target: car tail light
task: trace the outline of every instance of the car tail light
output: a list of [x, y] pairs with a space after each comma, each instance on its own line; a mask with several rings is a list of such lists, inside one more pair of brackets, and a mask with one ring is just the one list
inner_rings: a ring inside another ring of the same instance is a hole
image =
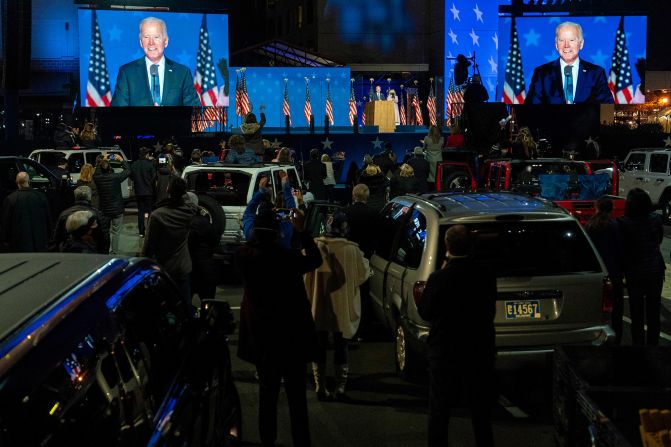
[[603, 281], [602, 292], [602, 312], [608, 313], [612, 312], [613, 308], [613, 285], [611, 279], [608, 277], [604, 277]]
[[425, 281], [416, 281], [413, 286], [413, 298], [416, 305], [418, 305], [422, 298], [426, 283]]

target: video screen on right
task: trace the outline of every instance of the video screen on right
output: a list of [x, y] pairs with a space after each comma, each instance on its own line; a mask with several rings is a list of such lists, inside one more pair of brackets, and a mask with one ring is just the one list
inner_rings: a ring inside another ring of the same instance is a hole
[[645, 73], [647, 18], [643, 16], [535, 16], [531, 17], [501, 17], [499, 21], [498, 48], [499, 52], [498, 79], [502, 102], [510, 104], [576, 104], [581, 103], [604, 104], [632, 104], [645, 102], [644, 92], [641, 87]]

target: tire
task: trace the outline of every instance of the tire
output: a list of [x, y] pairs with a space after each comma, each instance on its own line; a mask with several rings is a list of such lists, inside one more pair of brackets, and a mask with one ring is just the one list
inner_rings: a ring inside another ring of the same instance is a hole
[[456, 171], [448, 176], [445, 181], [442, 190], [447, 191], [466, 191], [470, 190], [471, 186], [471, 178], [469, 174], [465, 171]]
[[198, 197], [199, 207], [202, 208], [210, 221], [214, 226], [219, 236], [223, 234], [226, 227], [226, 217], [222, 207], [215, 199], [205, 194], [200, 194]]
[[395, 342], [394, 345], [395, 361], [397, 373], [401, 379], [408, 381], [413, 381], [418, 378], [419, 366], [420, 362], [418, 356], [409, 345], [408, 336], [407, 332], [400, 320], [397, 319], [394, 338]]
[[663, 222], [667, 225], [671, 225], [671, 194], [667, 194], [665, 193], [660, 201], [659, 206], [662, 212]]

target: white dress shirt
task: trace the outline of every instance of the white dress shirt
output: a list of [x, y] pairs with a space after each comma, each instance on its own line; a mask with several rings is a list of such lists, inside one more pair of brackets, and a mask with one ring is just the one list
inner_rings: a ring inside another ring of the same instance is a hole
[[[159, 79], [160, 93], [161, 101], [163, 98], [164, 75], [165, 71], [165, 59], [164, 55], [158, 63], [158, 73]], [[148, 84], [150, 88], [150, 95], [152, 92], [152, 78], [150, 68], [155, 63], [150, 61], [147, 57], [145, 57], [146, 67], [148, 79]]]
[[[574, 103], [575, 102], [577, 82], [578, 78], [579, 70], [579, 60], [581, 59], [577, 58], [572, 65], [572, 70], [573, 92]], [[562, 82], [562, 91], [565, 91], [566, 87], [566, 77], [564, 73], [564, 68], [568, 65], [560, 57], [560, 66]]]

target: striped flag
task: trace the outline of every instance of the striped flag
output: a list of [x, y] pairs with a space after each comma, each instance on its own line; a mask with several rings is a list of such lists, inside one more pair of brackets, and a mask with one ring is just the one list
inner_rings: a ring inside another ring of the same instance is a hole
[[306, 80], [306, 94], [304, 108], [304, 115], [306, 119], [308, 125], [310, 125], [310, 118], [312, 114], [312, 110], [311, 106], [309, 90], [309, 82], [307, 78]]
[[354, 89], [352, 83], [349, 101], [349, 117], [350, 125], [354, 125], [355, 120], [357, 117], [357, 108], [355, 94]]
[[202, 106], [215, 106], [217, 101], [217, 96], [218, 90], [217, 81], [207, 27], [207, 14], [203, 14], [199, 37], [199, 43], [194, 80], [194, 86], [199, 96]]
[[112, 96], [105, 56], [100, 30], [98, 25], [96, 11], [92, 10], [92, 42], [88, 70], [88, 78], [86, 94], [86, 105], [90, 107], [110, 107]]
[[405, 106], [403, 90], [401, 90], [401, 94], [399, 98], [399, 105], [400, 125], [407, 125], [406, 104]]
[[423, 125], [423, 119], [419, 102], [418, 95], [418, 91], [413, 97], [412, 105], [413, 107], [415, 119], [415, 125], [419, 125], [419, 126]]
[[437, 122], [436, 109], [436, 98], [434, 92], [433, 81], [431, 84], [429, 95], [426, 104], [429, 116], [430, 124], [431, 126], [435, 126]]
[[283, 101], [283, 113], [285, 117], [288, 117], [289, 121], [290, 126], [291, 124], [291, 114], [289, 101], [288, 86], [288, 81], [289, 80], [285, 79], [285, 85]]
[[446, 98], [448, 118], [452, 118], [461, 115], [464, 105], [464, 99], [463, 92], [460, 87], [456, 87], [454, 83], [454, 76], [452, 76], [449, 83], [447, 98]]
[[329, 121], [330, 125], [333, 125], [334, 123], [333, 108], [331, 99], [330, 94], [330, 82], [327, 78], [327, 96], [325, 105], [325, 109], [326, 115]]
[[364, 96], [363, 106], [363, 110], [361, 118], [362, 124], [363, 125], [365, 126], [366, 124], [366, 116], [365, 109], [366, 101]]
[[240, 81], [239, 72], [240, 71], [236, 70], [236, 84], [235, 93], [236, 115], [238, 116], [242, 116], [241, 99], [241, 86]]
[[247, 90], [246, 81], [246, 74], [243, 69], [241, 79], [241, 91], [240, 95], [241, 99], [241, 115], [246, 116], [251, 110], [251, 105], [248, 94]]
[[613, 95], [615, 104], [628, 104], [632, 102], [634, 95], [634, 89], [631, 70], [626, 42], [626, 35], [624, 31], [624, 17], [622, 16], [616, 33], [615, 48], [613, 52], [611, 68], [610, 70], [608, 84]]
[[517, 31], [516, 26], [515, 17], [513, 16], [511, 24], [511, 39], [505, 73], [505, 78], [503, 90], [503, 102], [507, 104], [523, 104], [526, 96], [524, 75]]

